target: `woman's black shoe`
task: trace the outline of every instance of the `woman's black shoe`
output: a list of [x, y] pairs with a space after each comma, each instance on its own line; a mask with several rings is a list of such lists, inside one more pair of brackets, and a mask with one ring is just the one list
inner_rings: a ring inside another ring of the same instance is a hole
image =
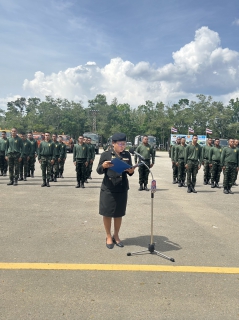
[[114, 244], [116, 244], [116, 246], [123, 248], [121, 247], [125, 247], [124, 246], [122, 242], [118, 242], [118, 244], [115, 239], [114, 240], [114, 236], [112, 239]]
[[[110, 244], [107, 244], [107, 237], [106, 240], [106, 247], [109, 249], [113, 249], [114, 245], [114, 243]], [[112, 240], [113, 240], [113, 239], [112, 238]]]

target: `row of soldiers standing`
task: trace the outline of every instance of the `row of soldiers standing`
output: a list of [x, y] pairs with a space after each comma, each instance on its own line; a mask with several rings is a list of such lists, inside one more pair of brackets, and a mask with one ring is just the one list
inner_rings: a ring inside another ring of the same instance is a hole
[[[186, 145], [186, 139], [178, 137], [175, 144], [171, 149], [171, 156], [173, 172], [173, 184], [178, 183], [179, 188], [183, 186], [188, 187], [187, 192], [190, 193], [198, 193], [195, 189], [197, 172], [203, 164], [204, 168], [204, 185], [210, 184], [212, 188], [220, 188], [219, 183], [222, 170], [224, 175], [223, 182], [223, 192], [226, 194], [233, 194], [231, 187], [236, 184], [236, 181], [239, 168], [239, 149], [238, 145], [239, 141], [236, 139], [228, 138], [228, 147], [221, 148], [219, 138], [214, 139], [214, 146], [212, 143], [212, 139], [208, 138], [206, 146], [202, 147], [197, 143], [198, 139], [197, 135], [194, 134], [191, 145]], [[185, 184], [186, 178], [187, 174], [187, 181]]]

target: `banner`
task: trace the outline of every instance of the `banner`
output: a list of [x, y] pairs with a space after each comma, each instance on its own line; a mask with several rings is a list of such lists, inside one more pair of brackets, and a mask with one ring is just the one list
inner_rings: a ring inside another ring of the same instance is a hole
[[[173, 145], [177, 142], [176, 141], [177, 137], [185, 137], [186, 139], [186, 145], [191, 144], [193, 136], [194, 135], [180, 134], [171, 134], [171, 139], [170, 144]], [[205, 135], [198, 135], [198, 144], [200, 144], [202, 146], [206, 145], [207, 136]]]

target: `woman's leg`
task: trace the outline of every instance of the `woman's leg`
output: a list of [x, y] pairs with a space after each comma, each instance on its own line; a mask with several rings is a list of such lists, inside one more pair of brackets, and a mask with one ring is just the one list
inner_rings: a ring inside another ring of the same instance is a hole
[[118, 235], [121, 225], [122, 221], [122, 217], [118, 217], [120, 218], [114, 218], [114, 237], [116, 241], [116, 242], [120, 242], [119, 235], [119, 233]]
[[111, 224], [112, 218], [110, 217], [103, 216], [103, 221], [106, 233], [106, 243], [108, 244], [112, 244], [113, 242], [112, 243], [111, 228]]

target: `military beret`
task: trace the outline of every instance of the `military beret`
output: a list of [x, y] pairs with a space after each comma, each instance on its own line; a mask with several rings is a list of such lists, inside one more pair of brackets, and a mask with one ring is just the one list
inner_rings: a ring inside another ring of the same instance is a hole
[[123, 133], [115, 133], [112, 137], [112, 141], [126, 141], [126, 135]]

